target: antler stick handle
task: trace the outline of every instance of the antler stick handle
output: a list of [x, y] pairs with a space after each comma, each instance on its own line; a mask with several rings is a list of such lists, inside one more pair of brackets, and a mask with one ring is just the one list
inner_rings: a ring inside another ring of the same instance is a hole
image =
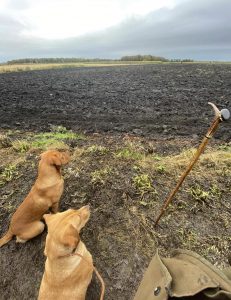
[[192, 169], [195, 164], [199, 158], [204, 149], [208, 143], [209, 139], [213, 136], [220, 122], [224, 120], [228, 120], [230, 116], [230, 113], [228, 109], [222, 109], [220, 112], [219, 110], [216, 106], [216, 105], [210, 102], [208, 102], [213, 108], [215, 113], [215, 117], [203, 140], [189, 165], [185, 171], [181, 176], [176, 186], [172, 192], [169, 195], [165, 201], [160, 213], [154, 225], [155, 226], [157, 225], [160, 219], [166, 210], [168, 206], [179, 189], [186, 177]]

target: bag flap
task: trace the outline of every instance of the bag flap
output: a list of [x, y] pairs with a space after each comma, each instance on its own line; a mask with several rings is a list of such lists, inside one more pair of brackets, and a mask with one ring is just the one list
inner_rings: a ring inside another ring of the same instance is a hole
[[170, 288], [172, 279], [167, 269], [160, 258], [158, 254], [158, 252], [156, 252], [156, 254], [151, 261], [144, 275], [140, 285], [138, 289], [134, 298], [134, 300], [167, 300], [168, 298], [168, 291]]

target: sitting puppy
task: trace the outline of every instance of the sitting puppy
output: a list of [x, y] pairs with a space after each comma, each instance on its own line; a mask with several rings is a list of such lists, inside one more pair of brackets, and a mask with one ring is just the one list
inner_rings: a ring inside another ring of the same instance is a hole
[[[44, 215], [44, 218], [48, 227], [48, 233], [44, 253], [47, 257], [45, 265], [45, 271], [43, 275], [38, 298], [40, 300], [69, 300], [73, 299], [78, 300], [84, 300], [86, 294], [87, 288], [90, 283], [92, 277], [93, 267], [92, 257], [84, 244], [80, 239], [79, 234], [80, 230], [85, 226], [90, 216], [89, 206], [85, 206], [77, 210], [70, 209], [64, 212], [55, 214], [56, 215], [48, 214]], [[82, 256], [72, 255], [76, 253], [80, 254]]]
[[41, 220], [43, 216], [50, 208], [53, 213], [57, 213], [60, 198], [63, 192], [64, 185], [64, 181], [61, 175], [61, 166], [68, 163], [70, 159], [69, 154], [65, 152], [61, 152], [54, 150], [49, 150], [41, 154], [41, 158], [38, 169], [38, 176], [32, 189], [13, 215], [10, 224], [8, 232], [0, 240], [0, 247], [10, 241], [15, 234], [18, 242], [25, 242], [43, 232], [45, 225]]

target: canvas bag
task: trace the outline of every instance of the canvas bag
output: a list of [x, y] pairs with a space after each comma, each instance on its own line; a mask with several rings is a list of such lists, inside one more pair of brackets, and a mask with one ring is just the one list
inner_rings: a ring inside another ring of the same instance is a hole
[[140, 285], [136, 293], [134, 300], [165, 300], [169, 299], [202, 300], [231, 300], [231, 267], [226, 269], [222, 272], [216, 268], [206, 260], [196, 253], [191, 251], [178, 249], [173, 251], [171, 258], [163, 258], [159, 256], [158, 251], [150, 263], [144, 275]]

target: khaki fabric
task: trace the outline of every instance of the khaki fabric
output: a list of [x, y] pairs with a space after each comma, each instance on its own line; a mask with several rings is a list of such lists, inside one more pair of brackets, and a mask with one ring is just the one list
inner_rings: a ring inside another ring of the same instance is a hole
[[222, 271], [229, 280], [231, 280], [231, 267], [227, 268]]
[[157, 252], [150, 263], [145, 273], [135, 296], [134, 300], [159, 300], [176, 299], [199, 300], [231, 300], [231, 268], [227, 268], [224, 273], [216, 268], [206, 260], [197, 254], [191, 251], [183, 250], [174, 250], [171, 258], [161, 258]]
[[[168, 291], [170, 288], [172, 280], [172, 277], [163, 263], [157, 252], [156, 254], [149, 265], [149, 266], [144, 275], [143, 279], [134, 299], [135, 300], [153, 300], [153, 299], [157, 300], [168, 299]], [[156, 288], [156, 295], [154, 295], [155, 290]]]

